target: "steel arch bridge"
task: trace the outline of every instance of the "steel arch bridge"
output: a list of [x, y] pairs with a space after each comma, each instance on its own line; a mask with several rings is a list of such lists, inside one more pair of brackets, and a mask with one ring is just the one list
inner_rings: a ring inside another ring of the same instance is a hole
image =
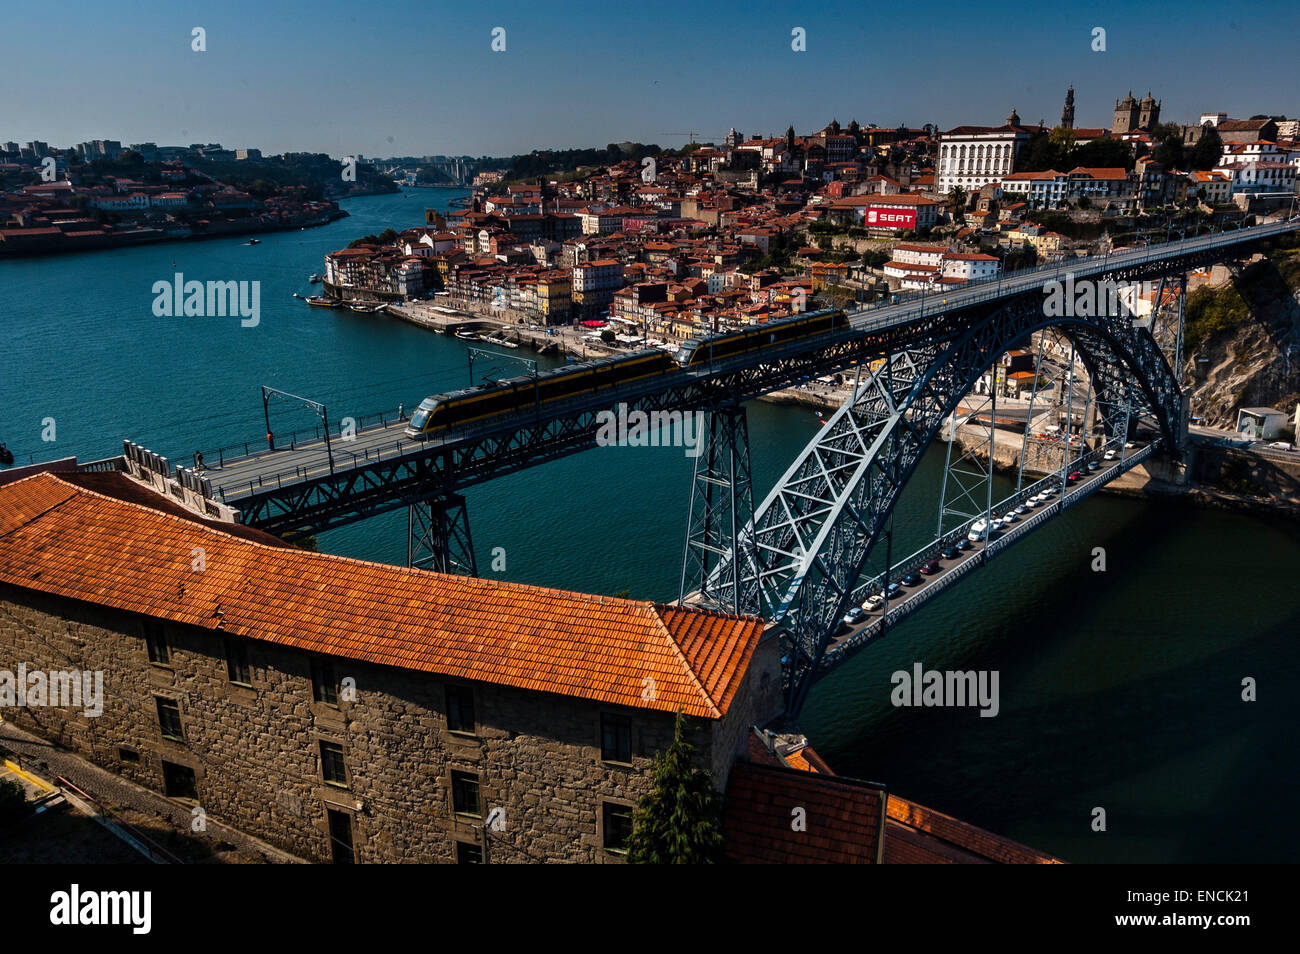
[[1086, 317], [1045, 317], [1042, 294], [1030, 293], [1004, 303], [990, 313], [968, 316], [954, 335], [895, 350], [884, 359], [806, 447], [756, 511], [733, 548], [723, 550], [700, 591], [781, 625], [790, 638], [786, 669], [787, 711], [797, 713], [822, 665], [824, 655], [840, 619], [855, 599], [856, 586], [901, 494], [925, 452], [981, 376], [1001, 354], [1043, 329], [1055, 328], [1070, 340], [1091, 376], [1101, 426], [1109, 439], [1118, 436], [1132, 417], [1149, 417], [1159, 428], [1164, 447], [1177, 456], [1186, 414], [1176, 378], [1155, 339], [1126, 313]]

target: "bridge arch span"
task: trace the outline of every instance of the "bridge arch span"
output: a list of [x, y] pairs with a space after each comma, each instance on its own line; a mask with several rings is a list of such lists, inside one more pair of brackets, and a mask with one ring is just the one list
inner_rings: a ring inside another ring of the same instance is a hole
[[[797, 711], [873, 550], [883, 533], [895, 506], [925, 452], [978, 379], [1002, 354], [1044, 328], [1057, 328], [1071, 340], [1093, 380], [1098, 403], [1113, 410], [1102, 414], [1103, 428], [1113, 437], [1118, 407], [1155, 418], [1167, 447], [1176, 448], [1182, 402], [1174, 374], [1148, 330], [1133, 328], [1131, 315], [1113, 315], [1085, 318], [1044, 316], [1041, 295], [1034, 293], [1001, 306], [954, 339], [930, 342], [889, 354], [803, 450], [758, 509], [738, 548], [749, 565], [742, 573], [742, 608], [781, 623], [790, 635], [792, 658], [786, 662], [790, 710]], [[731, 569], [723, 563], [713, 570], [719, 576]]]

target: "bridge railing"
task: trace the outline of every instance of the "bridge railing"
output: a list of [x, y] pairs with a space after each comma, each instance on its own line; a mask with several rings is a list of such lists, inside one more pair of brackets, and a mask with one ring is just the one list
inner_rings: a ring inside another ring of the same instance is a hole
[[[849, 313], [850, 318], [863, 316], [879, 310], [890, 309], [892, 313], [884, 320], [855, 326], [865, 330], [888, 325], [915, 315], [924, 315], [938, 298], [941, 308], [962, 307], [1003, 296], [1013, 291], [1030, 288], [1050, 273], [1054, 279], [1068, 274], [1089, 275], [1119, 267], [1169, 259], [1171, 250], [1181, 254], [1240, 243], [1244, 241], [1296, 231], [1295, 220], [1234, 230], [1169, 242], [1153, 243], [1141, 248], [1074, 259], [1067, 262], [1053, 262], [969, 281], [949, 292], [941, 289], [905, 292], [901, 301], [896, 293], [891, 299], [870, 303]], [[973, 289], [983, 289], [991, 286], [993, 290], [973, 293]]]
[[[1068, 494], [1052, 499], [1018, 521], [1016, 526], [995, 539], [987, 541], [978, 559], [973, 556], [955, 567], [945, 570], [939, 586], [928, 586], [918, 592], [889, 600], [889, 612], [861, 629], [850, 638], [827, 650], [820, 665], [823, 670], [831, 668], [849, 654], [880, 635], [887, 628], [899, 622], [948, 588], [950, 584], [982, 565], [990, 558], [1015, 543], [1027, 533], [1078, 503], [1112, 480], [1136, 466], [1156, 451], [1161, 441], [1157, 440], [1116, 462], [1120, 469], [1117, 473], [1102, 472], [1071, 489]], [[993, 509], [1003, 511], [1015, 501], [1032, 495], [1030, 491], [1045, 484], [1055, 487], [1060, 482], [1061, 472], [1057, 471], [1005, 498]], [[919, 564], [928, 551], [938, 552], [942, 547], [930, 544], [897, 563], [891, 574]], [[869, 585], [874, 583], [879, 591], [878, 576], [854, 591], [854, 598], [857, 604], [870, 592]], [[1082, 462], [1098, 453], [1099, 448], [1075, 462]], [[954, 537], [955, 532], [944, 536]]]
[[[230, 444], [219, 447], [210, 454], [204, 452], [205, 459], [211, 462], [214, 456], [218, 466], [225, 466], [225, 454], [231, 454], [232, 459], [249, 460], [276, 452], [262, 442], [254, 440]], [[400, 421], [409, 419], [410, 413], [406, 409], [400, 417], [396, 410], [378, 412], [351, 417], [355, 424], [355, 433], [362, 433], [389, 426]], [[299, 444], [307, 441], [309, 434], [312, 441], [323, 441], [323, 425], [317, 424], [310, 429], [302, 428], [275, 437], [276, 448], [295, 450]], [[341, 419], [330, 426], [331, 437], [343, 437], [343, 424]], [[243, 451], [236, 456], [236, 451]]]

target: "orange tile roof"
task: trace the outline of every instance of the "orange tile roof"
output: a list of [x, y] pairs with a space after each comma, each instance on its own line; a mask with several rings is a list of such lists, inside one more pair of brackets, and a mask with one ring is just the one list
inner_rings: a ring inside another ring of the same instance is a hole
[[910, 801], [891, 794], [888, 798], [884, 858], [885, 864], [986, 863], [1017, 864], [1061, 864], [1061, 860]]
[[[343, 658], [640, 708], [717, 719], [728, 711], [761, 636], [763, 620], [631, 600], [587, 595], [535, 586], [439, 574], [259, 543], [147, 506], [93, 492], [45, 472], [0, 487], [0, 582], [162, 619]], [[191, 569], [193, 547], [205, 550], [206, 571]]]

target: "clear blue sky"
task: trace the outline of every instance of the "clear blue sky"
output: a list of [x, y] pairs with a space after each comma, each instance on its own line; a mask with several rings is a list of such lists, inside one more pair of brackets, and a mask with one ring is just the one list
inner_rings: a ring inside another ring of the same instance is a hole
[[[732, 125], [747, 135], [819, 128], [833, 118], [885, 125], [998, 124], [1014, 104], [1025, 123], [1058, 121], [1066, 85], [1076, 87], [1077, 126], [1109, 126], [1114, 100], [1132, 88], [1139, 97], [1150, 88], [1164, 103], [1162, 119], [1191, 122], [1201, 112], [1300, 114], [1300, 6], [1293, 2], [1142, 4], [959, 3], [942, 0], [920, 5], [850, 2], [657, 2], [451, 3], [434, 0], [323, 0], [309, 4], [246, 2], [21, 3], [5, 0], [0, 9], [0, 141], [40, 139], [62, 146], [95, 137], [174, 144], [216, 141], [229, 147], [321, 151], [336, 155], [509, 154], [534, 148], [604, 145], [625, 138], [678, 147], [692, 129], [716, 140]], [[807, 53], [791, 51], [792, 28], [806, 29]], [[1092, 52], [1092, 28], [1106, 28], [1107, 52]], [[206, 29], [207, 52], [191, 51], [193, 27]], [[491, 51], [491, 30], [506, 28], [506, 52]]]

